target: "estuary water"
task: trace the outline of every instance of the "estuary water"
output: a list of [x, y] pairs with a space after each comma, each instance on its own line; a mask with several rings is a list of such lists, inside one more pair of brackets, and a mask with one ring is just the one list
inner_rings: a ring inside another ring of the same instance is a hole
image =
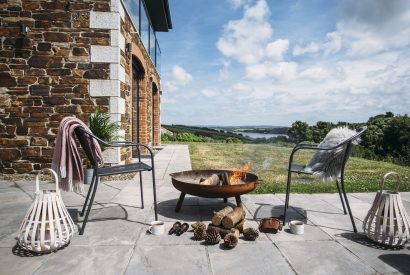
[[235, 131], [234, 133], [238, 134], [242, 134], [243, 136], [247, 136], [253, 139], [260, 138], [266, 138], [266, 139], [274, 137], [282, 136], [286, 136], [287, 135], [275, 134], [265, 134], [261, 133], [245, 132]]

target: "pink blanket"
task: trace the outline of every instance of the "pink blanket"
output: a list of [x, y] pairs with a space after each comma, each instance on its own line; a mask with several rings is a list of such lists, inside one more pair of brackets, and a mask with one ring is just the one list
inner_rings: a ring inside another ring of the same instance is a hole
[[[76, 139], [74, 131], [77, 127], [81, 127], [90, 132], [89, 128], [80, 119], [73, 117], [64, 117], [60, 123], [58, 134], [56, 139], [52, 162], [52, 168], [59, 176], [59, 182], [60, 188], [66, 191], [74, 191], [82, 194], [84, 190], [83, 181], [84, 183], [84, 175], [81, 158], [77, 148]], [[94, 139], [93, 140], [96, 150], [96, 155], [98, 159], [99, 168], [104, 165], [102, 154], [98, 141]]]

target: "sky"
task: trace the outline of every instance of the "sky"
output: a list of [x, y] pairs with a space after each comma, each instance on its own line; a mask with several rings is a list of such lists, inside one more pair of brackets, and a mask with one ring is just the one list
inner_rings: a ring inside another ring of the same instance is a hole
[[294, 121], [299, 120], [314, 124], [318, 121], [366, 122], [369, 117], [390, 111], [396, 114], [408, 114], [410, 105], [410, 1], [402, 0], [251, 0], [169, 0], [173, 28], [169, 32], [157, 34], [162, 52], [161, 63], [161, 119], [163, 124], [209, 125], [257, 125], [290, 126]]

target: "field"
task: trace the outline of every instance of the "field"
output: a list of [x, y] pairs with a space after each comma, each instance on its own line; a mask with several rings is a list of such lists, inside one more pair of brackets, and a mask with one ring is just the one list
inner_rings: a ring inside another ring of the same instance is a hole
[[[193, 169], [230, 169], [233, 167], [239, 167], [246, 163], [250, 162], [252, 166], [251, 172], [257, 175], [261, 181], [253, 193], [285, 193], [287, 174], [288, 159], [292, 148], [281, 147], [268, 144], [237, 144], [215, 143], [189, 143], [189, 148], [191, 159]], [[345, 172], [345, 181], [347, 192], [359, 192], [378, 191], [381, 177], [386, 173], [390, 171], [395, 171], [400, 175], [401, 179], [400, 191], [410, 191], [410, 167], [406, 166], [401, 166], [386, 162], [373, 161], [360, 158], [351, 157], [348, 161]], [[336, 185], [332, 183], [326, 183], [308, 176], [300, 176], [294, 175], [294, 179], [299, 179], [300, 183], [294, 182], [292, 185], [292, 192], [301, 193], [326, 193], [337, 192]], [[308, 163], [312, 153], [306, 151], [295, 156], [296, 163], [304, 164]], [[386, 187], [391, 190], [396, 183], [392, 180], [386, 182]]]

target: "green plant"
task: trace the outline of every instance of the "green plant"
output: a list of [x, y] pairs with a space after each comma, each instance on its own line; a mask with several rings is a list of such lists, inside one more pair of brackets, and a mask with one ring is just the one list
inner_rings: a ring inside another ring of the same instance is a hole
[[[89, 127], [93, 134], [94, 134], [101, 139], [105, 141], [112, 141], [118, 138], [118, 131], [120, 128], [119, 124], [116, 122], [111, 122], [109, 113], [104, 113], [99, 110], [101, 109], [97, 109], [95, 113], [91, 114], [89, 118]], [[105, 150], [106, 147], [101, 144], [100, 145], [102, 150]]]

